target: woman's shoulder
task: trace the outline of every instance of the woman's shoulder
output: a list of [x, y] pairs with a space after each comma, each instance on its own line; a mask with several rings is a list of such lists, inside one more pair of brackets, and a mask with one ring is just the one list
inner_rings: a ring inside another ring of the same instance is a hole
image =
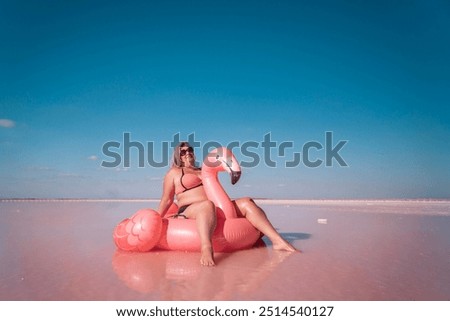
[[180, 175], [181, 171], [182, 172], [181, 168], [177, 167], [172, 167], [166, 174], [167, 177], [176, 176]]
[[178, 168], [170, 168], [166, 173], [163, 179], [165, 183], [171, 182], [175, 182], [176, 178], [177, 177], [179, 176], [178, 172], [182, 173], [180, 172], [182, 171]]

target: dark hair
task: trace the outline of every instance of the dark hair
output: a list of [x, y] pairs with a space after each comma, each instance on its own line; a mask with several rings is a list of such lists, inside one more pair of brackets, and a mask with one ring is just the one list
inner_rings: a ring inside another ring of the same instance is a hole
[[184, 167], [184, 165], [181, 159], [180, 155], [180, 151], [182, 147], [191, 147], [189, 143], [187, 142], [180, 142], [174, 149], [174, 151], [172, 161], [172, 167]]

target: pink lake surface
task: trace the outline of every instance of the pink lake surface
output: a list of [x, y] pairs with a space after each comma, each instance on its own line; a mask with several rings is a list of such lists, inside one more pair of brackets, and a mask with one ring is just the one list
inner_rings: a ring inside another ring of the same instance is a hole
[[160, 251], [144, 253], [128, 253], [117, 251], [111, 237], [115, 225], [141, 208], [155, 208], [158, 203], [150, 201], [13, 201], [1, 200], [0, 205], [0, 300], [279, 300], [450, 300], [450, 201], [415, 200], [403, 201], [258, 201], [280, 233], [303, 253], [290, 253], [273, 251], [270, 242], [264, 239], [267, 246], [238, 252], [216, 254], [217, 267], [212, 268], [200, 267], [198, 253]]

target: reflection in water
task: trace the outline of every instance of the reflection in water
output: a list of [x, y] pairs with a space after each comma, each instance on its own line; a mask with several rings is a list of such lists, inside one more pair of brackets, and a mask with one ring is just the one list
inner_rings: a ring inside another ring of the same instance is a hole
[[143, 294], [157, 293], [159, 300], [216, 300], [245, 299], [247, 293], [255, 291], [280, 264], [290, 255], [300, 255], [291, 252], [277, 251], [264, 247], [230, 253], [216, 253], [217, 266], [212, 268], [202, 267], [199, 262], [199, 253], [168, 251], [154, 251], [146, 253], [133, 253], [117, 250], [114, 254], [112, 260], [113, 269], [121, 281], [129, 288]]

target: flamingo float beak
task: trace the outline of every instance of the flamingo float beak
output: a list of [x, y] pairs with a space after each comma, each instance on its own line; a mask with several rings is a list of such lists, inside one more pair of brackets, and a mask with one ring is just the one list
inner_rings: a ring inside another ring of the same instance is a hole
[[236, 184], [239, 180], [241, 175], [241, 171], [235, 171], [231, 170], [231, 181], [232, 185]]

